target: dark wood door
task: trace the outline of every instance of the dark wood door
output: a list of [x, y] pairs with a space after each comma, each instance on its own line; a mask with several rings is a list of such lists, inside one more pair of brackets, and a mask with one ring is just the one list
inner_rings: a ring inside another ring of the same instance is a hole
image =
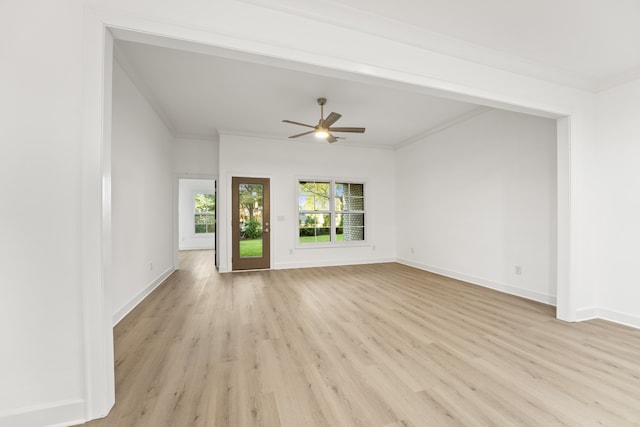
[[263, 269], [270, 269], [270, 239], [271, 225], [269, 208], [270, 192], [269, 186], [270, 180], [266, 178], [254, 178], [232, 177], [232, 270]]

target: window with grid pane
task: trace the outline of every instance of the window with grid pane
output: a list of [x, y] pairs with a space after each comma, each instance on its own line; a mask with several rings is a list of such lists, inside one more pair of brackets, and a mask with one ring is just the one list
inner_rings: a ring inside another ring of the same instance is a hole
[[322, 244], [327, 245], [361, 241], [365, 241], [365, 217], [364, 184], [330, 180], [298, 180], [298, 208], [299, 212], [298, 233], [298, 242], [302, 244]]
[[335, 204], [336, 226], [336, 236], [342, 236], [342, 241], [364, 241], [365, 237], [364, 216], [365, 216], [364, 207], [364, 184], [358, 183], [335, 183]]
[[211, 194], [195, 194], [194, 199], [194, 220], [195, 228], [194, 232], [197, 234], [215, 233], [215, 195]]
[[331, 183], [322, 181], [299, 181], [298, 192], [299, 220], [299, 242], [304, 243], [331, 242]]

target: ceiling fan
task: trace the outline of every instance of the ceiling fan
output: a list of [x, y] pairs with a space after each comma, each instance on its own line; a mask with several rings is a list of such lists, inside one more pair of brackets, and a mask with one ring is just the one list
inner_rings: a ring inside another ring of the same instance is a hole
[[335, 137], [331, 132], [340, 132], [363, 133], [365, 132], [365, 128], [359, 127], [331, 127], [337, 120], [341, 118], [340, 114], [333, 112], [331, 112], [325, 120], [322, 107], [326, 104], [327, 98], [318, 98], [317, 101], [321, 108], [320, 120], [316, 126], [306, 124], [289, 120], [283, 120], [283, 122], [311, 128], [314, 130], [312, 130], [291, 136], [288, 138], [295, 138], [313, 133], [317, 138], [325, 138], [330, 143], [336, 142], [339, 137]]

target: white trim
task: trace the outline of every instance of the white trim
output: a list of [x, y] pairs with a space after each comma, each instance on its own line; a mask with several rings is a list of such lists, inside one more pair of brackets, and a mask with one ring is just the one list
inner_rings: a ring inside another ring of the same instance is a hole
[[141, 302], [170, 276], [176, 269], [174, 265], [165, 271], [150, 283], [113, 314], [113, 325], [114, 327]]
[[385, 16], [380, 15], [346, 5], [337, 0], [322, 0], [314, 2], [300, 2], [276, 0], [237, 0], [244, 3], [261, 6], [271, 10], [292, 14], [300, 18], [323, 22], [335, 26], [349, 28], [363, 33], [432, 51], [474, 63], [578, 89], [594, 91], [602, 84], [598, 79], [558, 68], [544, 63], [520, 57], [471, 42], [455, 38]]
[[[446, 98], [550, 118], [557, 118], [570, 114], [574, 108], [563, 103], [529, 99], [525, 101], [510, 91], [506, 93], [490, 89], [483, 89], [454, 81], [396, 67], [381, 66], [325, 53], [318, 53], [266, 43], [258, 36], [251, 38], [241, 38], [191, 27], [173, 25], [132, 16], [111, 10], [101, 10], [100, 12], [115, 38], [193, 52], [206, 53], [266, 64], [275, 64], [284, 68], [315, 72], [321, 69], [323, 73], [345, 79], [357, 81], [374, 81], [378, 84], [385, 83], [395, 87], [409, 85], [415, 90]], [[481, 72], [486, 68], [480, 64], [467, 60], [451, 57], [446, 57], [451, 63]], [[412, 50], [434, 54], [434, 50], [421, 48], [408, 44]], [[513, 77], [513, 73], [495, 69], [506, 77]], [[517, 73], [514, 75], [530, 80], [526, 75]], [[442, 58], [442, 54], [435, 54], [438, 59]], [[557, 87], [566, 89], [566, 85]], [[539, 81], [548, 84], [546, 80]]]
[[184, 251], [205, 250], [212, 250], [216, 249], [214, 247], [209, 245], [205, 246], [204, 245], [202, 246], [194, 246], [184, 247], [180, 249], [181, 252]]
[[557, 304], [556, 317], [561, 320], [572, 322], [576, 321], [576, 311], [573, 284], [573, 269], [572, 244], [573, 240], [572, 219], [572, 155], [571, 142], [572, 138], [571, 129], [572, 122], [571, 117], [563, 117], [556, 121], [556, 221], [556, 274]]
[[[180, 179], [205, 179], [214, 181], [214, 188], [219, 184], [218, 179], [218, 175], [194, 173], [174, 173], [173, 184], [173, 251], [174, 265], [176, 269], [179, 264], [179, 254], [180, 250], [189, 250], [192, 248], [180, 249], [179, 224], [179, 185]], [[216, 214], [216, 230], [218, 226], [218, 219]], [[218, 201], [217, 199], [219, 195], [216, 195], [216, 210], [217, 208]], [[214, 248], [204, 248], [206, 249], [215, 249], [215, 241], [214, 243]], [[214, 232], [214, 240], [217, 238]]]
[[640, 316], [624, 313], [604, 308], [599, 308], [598, 313], [600, 318], [609, 321], [640, 329]]
[[556, 296], [541, 293], [486, 279], [427, 265], [406, 259], [400, 258], [397, 261], [398, 263], [413, 267], [430, 272], [459, 280], [469, 283], [531, 300], [554, 306], [556, 305]]
[[588, 320], [597, 319], [600, 317], [599, 308], [597, 307], [587, 307], [580, 309], [576, 310], [576, 321], [581, 322], [579, 321], [584, 321]]
[[[365, 240], [355, 241], [346, 241], [315, 242], [301, 243], [298, 238], [295, 239], [294, 248], [292, 249], [301, 250], [335, 248], [367, 247], [371, 247], [373, 245], [367, 241], [365, 236]], [[299, 231], [298, 227], [295, 231]], [[366, 236], [366, 229], [365, 234]]]
[[48, 404], [17, 409], [0, 415], [0, 426], [36, 427], [49, 426], [49, 427], [74, 425], [85, 422], [84, 416], [85, 406], [84, 400], [80, 399], [69, 399]]
[[415, 143], [421, 141], [430, 136], [467, 121], [477, 116], [490, 111], [494, 109], [487, 107], [479, 107], [472, 110], [440, 123], [416, 135], [410, 137], [393, 146], [393, 149], [397, 150], [406, 147]]
[[[263, 140], [282, 142], [291, 140], [280, 135], [266, 134], [258, 132], [251, 132], [234, 129], [217, 128], [218, 133], [223, 135], [247, 137], [252, 138], [259, 138]], [[393, 151], [397, 148], [395, 145], [370, 143], [369, 141], [349, 141], [347, 145], [351, 148], [374, 149], [374, 148]], [[303, 140], [305, 139], [298, 140], [297, 144], [308, 145], [325, 145], [327, 144], [326, 140], [313, 138], [315, 139]], [[206, 135], [195, 135], [195, 138], [211, 140], [211, 137]], [[338, 141], [336, 144], [342, 145]]]
[[636, 80], [640, 78], [640, 66], [616, 75], [611, 76], [604, 79], [599, 80], [597, 85], [595, 89], [597, 93], [608, 90], [613, 88]]
[[625, 313], [600, 307], [591, 307], [577, 310], [576, 315], [578, 321], [583, 321], [595, 319], [600, 319], [639, 329], [640, 329], [640, 316]]
[[86, 9], [83, 42], [83, 85], [84, 99], [83, 131], [81, 148], [82, 170], [81, 245], [82, 285], [83, 356], [84, 368], [84, 419], [89, 420], [106, 416], [115, 403], [114, 349], [113, 345], [111, 265], [111, 138], [113, 39], [103, 19], [93, 9]]
[[356, 259], [323, 260], [298, 262], [278, 263], [274, 265], [274, 269], [285, 269], [304, 268], [325, 267], [336, 266], [355, 265], [370, 264], [389, 263], [396, 262], [395, 258], [358, 258]]

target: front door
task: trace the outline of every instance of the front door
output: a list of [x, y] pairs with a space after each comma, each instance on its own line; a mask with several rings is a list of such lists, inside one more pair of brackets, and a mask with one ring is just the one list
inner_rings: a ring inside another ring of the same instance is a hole
[[269, 178], [252, 178], [232, 177], [232, 270], [263, 269], [270, 269], [270, 245]]

